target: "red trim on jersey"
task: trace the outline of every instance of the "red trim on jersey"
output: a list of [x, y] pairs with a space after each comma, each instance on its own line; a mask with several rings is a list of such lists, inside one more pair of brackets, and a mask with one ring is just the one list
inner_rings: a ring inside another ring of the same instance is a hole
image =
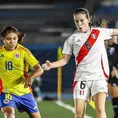
[[74, 73], [74, 80], [76, 76], [76, 74], [77, 66], [79, 65], [76, 65], [76, 69]]
[[[24, 75], [25, 79], [29, 77], [27, 76], [29, 76], [27, 71], [24, 71]], [[30, 88], [31, 94], [32, 92], [32, 88], [30, 86], [29, 90]]]
[[27, 78], [28, 78], [28, 72], [26, 71], [24, 71], [24, 77]]
[[27, 49], [26, 48], [19, 45], [18, 50], [25, 50], [23, 51], [27, 52]]
[[72, 94], [74, 92], [74, 88], [76, 85], [78, 81], [75, 81], [72, 86]]
[[1, 95], [3, 87], [2, 86], [2, 81], [0, 77], [0, 95]]
[[78, 62], [78, 64], [82, 61], [84, 57], [88, 54], [90, 50], [96, 41], [100, 32], [101, 31], [93, 29], [90, 34], [88, 38], [81, 48], [76, 58], [76, 59]]
[[109, 77], [106, 73], [104, 69], [103, 62], [101, 58], [101, 64], [104, 75], [107, 79], [107, 81]]

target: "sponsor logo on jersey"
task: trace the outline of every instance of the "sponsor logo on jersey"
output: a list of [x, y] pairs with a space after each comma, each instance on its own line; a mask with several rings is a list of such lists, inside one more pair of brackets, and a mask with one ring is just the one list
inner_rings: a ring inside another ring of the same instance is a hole
[[80, 42], [82, 40], [78, 39], [77, 38], [76, 42]]
[[8, 104], [9, 102], [9, 100], [8, 99], [4, 99], [3, 103]]
[[35, 109], [33, 110], [37, 109], [37, 107], [36, 105], [33, 109]]
[[75, 42], [80, 42], [81, 40], [76, 38], [76, 36], [74, 36], [73, 35], [72, 40], [75, 40]]
[[15, 53], [14, 57], [17, 58], [21, 57], [20, 56], [20, 54], [19, 53]]
[[0, 58], [5, 56], [2, 54], [1, 53]]

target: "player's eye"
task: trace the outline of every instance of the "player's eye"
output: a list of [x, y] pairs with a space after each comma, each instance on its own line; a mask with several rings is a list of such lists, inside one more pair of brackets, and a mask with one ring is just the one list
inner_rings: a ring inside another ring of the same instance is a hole
[[10, 37], [6, 37], [6, 40], [11, 40], [11, 38]]
[[82, 18], [80, 21], [81, 23], [85, 21], [83, 20]]
[[14, 37], [13, 40], [17, 40], [17, 37]]
[[74, 22], [78, 23], [80, 21], [77, 20]]

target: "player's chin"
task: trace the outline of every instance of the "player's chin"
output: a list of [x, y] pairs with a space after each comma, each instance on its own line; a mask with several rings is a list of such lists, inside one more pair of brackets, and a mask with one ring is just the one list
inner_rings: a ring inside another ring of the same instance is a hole
[[9, 47], [7, 48], [11, 49], [15, 49], [16, 47], [16, 45], [9, 45]]

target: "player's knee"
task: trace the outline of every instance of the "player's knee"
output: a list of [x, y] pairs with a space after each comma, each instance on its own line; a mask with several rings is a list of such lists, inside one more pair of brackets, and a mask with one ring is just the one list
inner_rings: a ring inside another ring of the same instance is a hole
[[12, 112], [4, 112], [4, 117], [7, 118], [15, 118], [15, 114]]
[[104, 111], [105, 113], [105, 109], [100, 107], [97, 107], [96, 110], [97, 113], [102, 114]]
[[75, 118], [84, 118], [84, 117], [79, 115], [75, 115]]
[[81, 112], [76, 112], [75, 117], [76, 118], [84, 118], [84, 114], [80, 113]]

